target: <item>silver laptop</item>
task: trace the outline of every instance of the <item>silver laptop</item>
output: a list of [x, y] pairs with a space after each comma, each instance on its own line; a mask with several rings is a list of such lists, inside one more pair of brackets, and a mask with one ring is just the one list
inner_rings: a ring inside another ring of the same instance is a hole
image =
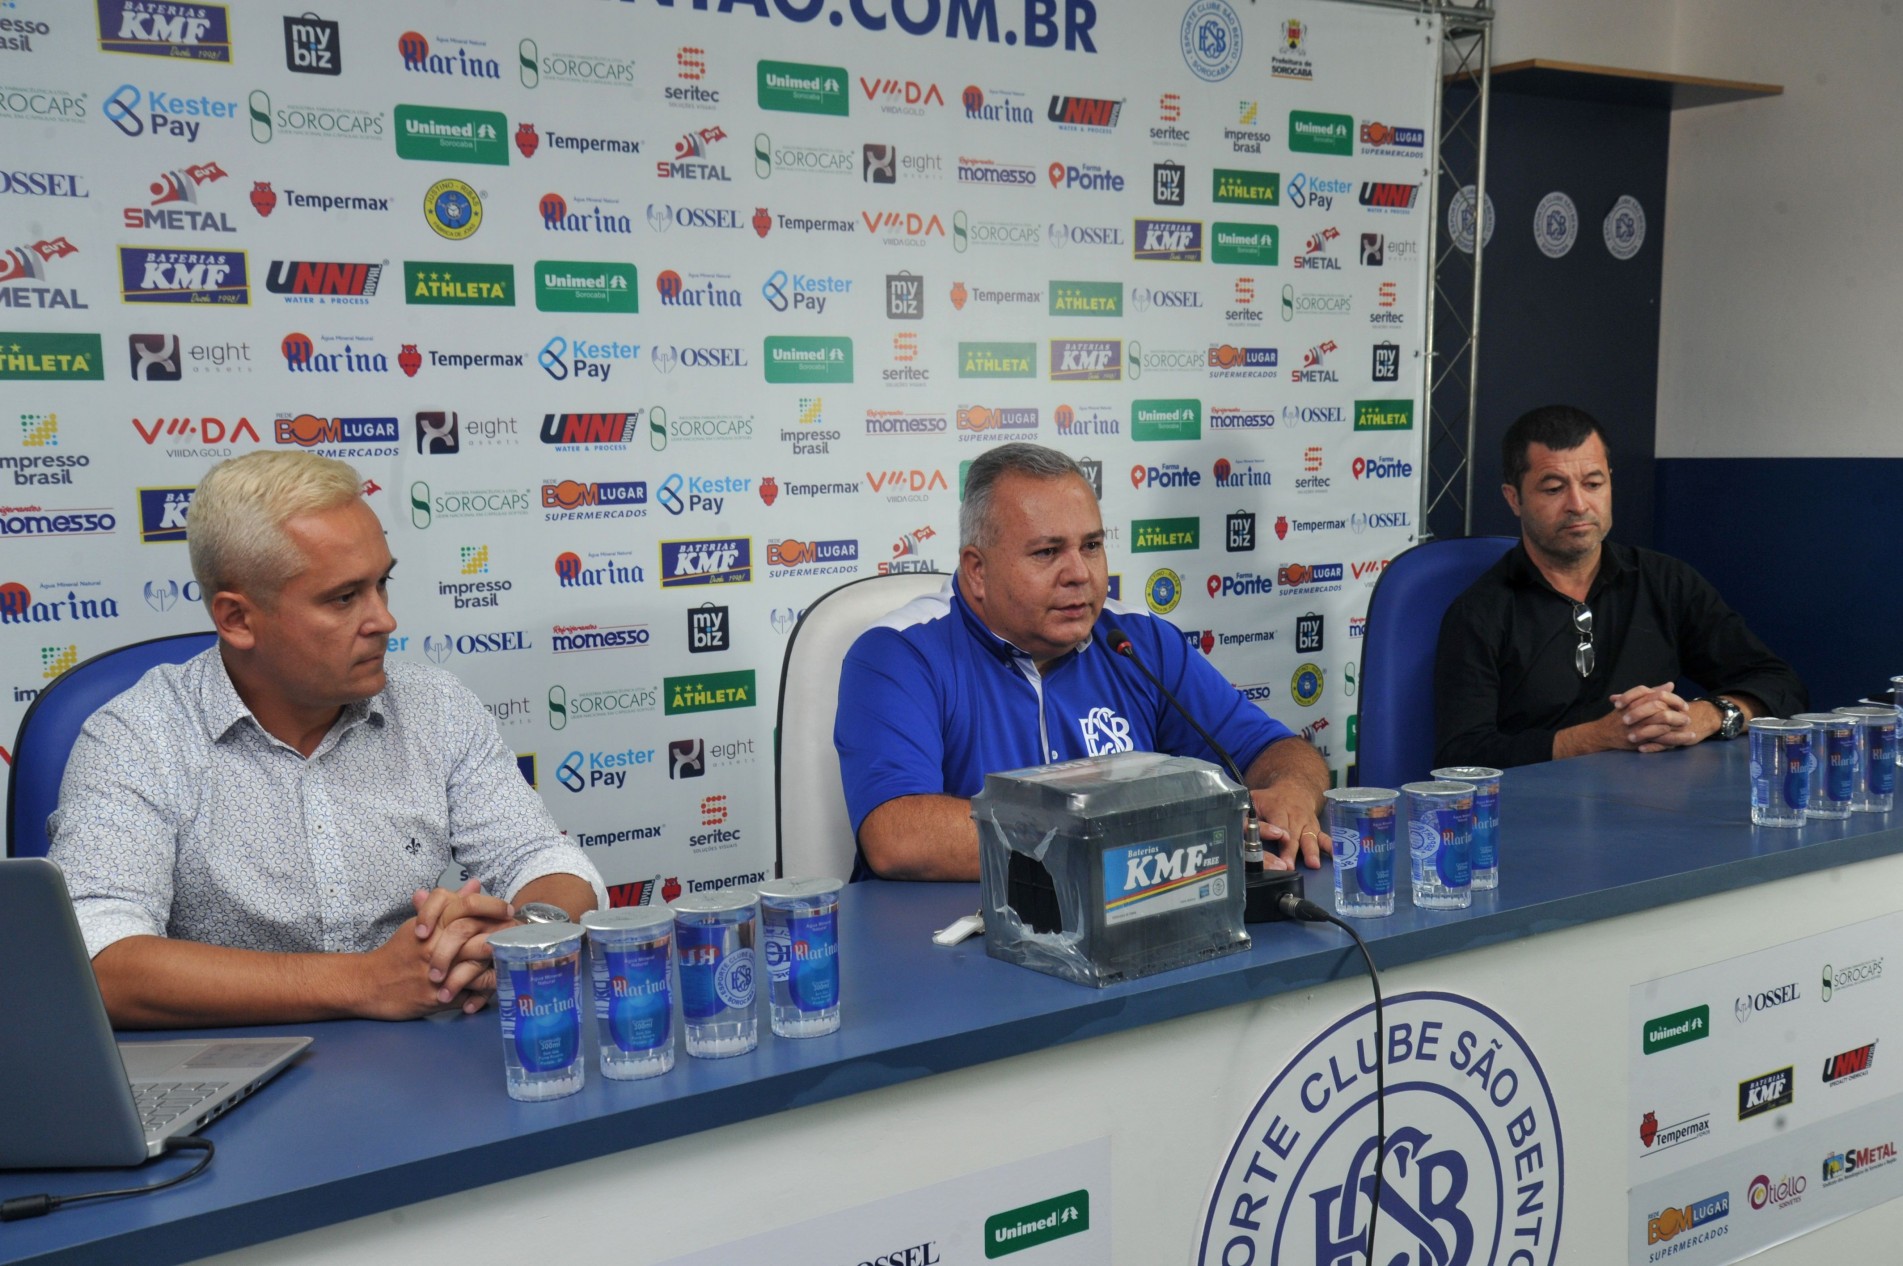
[[168, 1137], [195, 1132], [272, 1077], [312, 1041], [307, 1036], [115, 1042], [61, 871], [45, 859], [0, 859], [0, 958], [8, 983], [10, 1020], [0, 1034], [0, 1169], [133, 1166], [161, 1153]]

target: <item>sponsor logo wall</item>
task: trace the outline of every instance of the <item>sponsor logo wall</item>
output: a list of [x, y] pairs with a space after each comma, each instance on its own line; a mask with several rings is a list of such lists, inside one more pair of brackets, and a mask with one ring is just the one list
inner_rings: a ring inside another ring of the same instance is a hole
[[1669, 1256], [1701, 1266], [1738, 1261], [1803, 1233], [1902, 1195], [1903, 1091], [1890, 1061], [1903, 1039], [1891, 976], [1903, 943], [1903, 915], [1889, 915], [1631, 987], [1629, 1006], [1628, 1190], [1630, 1262], [1650, 1264]]
[[1117, 595], [1173, 620], [1252, 700], [1316, 741], [1338, 772], [1353, 764], [1357, 631], [1380, 566], [1414, 541], [1423, 430], [1420, 363], [1428, 217], [1423, 201], [1437, 47], [1414, 17], [1312, 1], [1041, 4], [475, 7], [434, 0], [396, 7], [15, 0], [5, 10], [32, 38], [0, 46], [0, 385], [0, 738], [58, 671], [113, 646], [208, 625], [183, 545], [193, 489], [215, 461], [258, 450], [321, 452], [353, 462], [399, 557], [390, 655], [455, 672], [481, 697], [558, 821], [594, 855], [619, 902], [744, 884], [773, 870], [772, 724], [785, 639], [803, 610], [838, 583], [870, 575], [954, 571], [962, 472], [987, 444], [1032, 439], [1075, 455], [1100, 490]]

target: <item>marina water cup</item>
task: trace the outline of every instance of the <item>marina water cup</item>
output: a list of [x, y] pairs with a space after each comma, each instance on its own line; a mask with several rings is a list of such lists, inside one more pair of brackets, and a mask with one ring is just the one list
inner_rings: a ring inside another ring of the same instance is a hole
[[495, 964], [496, 996], [504, 1048], [506, 1088], [512, 1099], [535, 1101], [563, 1097], [580, 1091], [586, 1083], [580, 1024], [580, 982], [583, 929], [574, 923], [528, 924], [504, 929], [489, 935], [488, 944]]
[[[1896, 713], [1900, 727], [1903, 727], [1903, 676], [1891, 677], [1893, 707]], [[1897, 753], [1897, 763], [1903, 766], [1903, 746], [1900, 746]]]
[[1857, 742], [1858, 764], [1851, 805], [1852, 809], [1859, 812], [1888, 812], [1892, 807], [1896, 776], [1897, 718], [1893, 707], [1860, 705], [1837, 709], [1838, 713], [1855, 718], [1859, 725]]
[[1854, 718], [1835, 713], [1797, 713], [1790, 719], [1811, 725], [1811, 773], [1805, 817], [1815, 819], [1844, 819], [1850, 816], [1857, 766], [1857, 722]]
[[1476, 890], [1494, 890], [1499, 883], [1499, 799], [1502, 771], [1491, 767], [1471, 766], [1456, 766], [1432, 770], [1430, 776], [1436, 780], [1467, 782], [1474, 786], [1474, 819], [1471, 850], [1472, 887]]
[[685, 1045], [691, 1057], [726, 1058], [751, 1052], [758, 1044], [756, 992], [758, 921], [758, 904], [752, 890], [731, 890], [685, 896], [672, 905], [681, 990]]
[[642, 1079], [670, 1072], [674, 1062], [672, 955], [674, 920], [671, 910], [657, 906], [633, 906], [590, 911], [580, 919], [589, 941], [601, 1074], [617, 1081]]
[[1394, 907], [1394, 856], [1399, 793], [1389, 789], [1365, 787], [1334, 789], [1325, 792], [1326, 824], [1333, 848], [1336, 913], [1344, 917], [1370, 918], [1392, 915]]
[[1474, 786], [1465, 782], [1439, 780], [1404, 784], [1401, 789], [1407, 805], [1413, 904], [1422, 909], [1463, 909], [1471, 905], [1472, 894], [1470, 850], [1474, 811]]
[[763, 948], [769, 979], [769, 1014], [774, 1034], [792, 1038], [818, 1037], [835, 1032], [840, 1028], [840, 982], [838, 934], [838, 896], [843, 883], [836, 879], [780, 879], [757, 886], [761, 907]]
[[1749, 721], [1750, 765], [1750, 809], [1753, 825], [1784, 827], [1801, 826], [1806, 819], [1813, 756], [1811, 747], [1812, 731], [1809, 722], [1761, 717]]

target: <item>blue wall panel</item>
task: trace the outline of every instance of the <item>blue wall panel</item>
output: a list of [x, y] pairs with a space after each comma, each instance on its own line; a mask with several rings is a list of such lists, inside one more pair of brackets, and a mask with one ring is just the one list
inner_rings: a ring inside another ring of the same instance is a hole
[[1770, 646], [1793, 665], [1809, 687], [1814, 707], [1828, 709], [1886, 687], [1890, 676], [1903, 673], [1903, 567], [1898, 551], [1903, 532], [1903, 459], [1661, 459], [1656, 462], [1656, 547], [1686, 560], [1706, 576]]
[[[1500, 438], [1517, 415], [1542, 404], [1569, 403], [1591, 412], [1605, 427], [1614, 451], [1614, 538], [1645, 547], [1653, 544], [1653, 456], [1669, 112], [1660, 108], [1520, 96], [1497, 89], [1493, 95], [1488, 180], [1497, 226], [1483, 257], [1483, 295], [1472, 533], [1518, 534], [1517, 522], [1501, 497]], [[1556, 261], [1540, 253], [1532, 233], [1536, 207], [1554, 190], [1570, 195], [1581, 218], [1573, 249]], [[1644, 208], [1648, 228], [1643, 246], [1629, 262], [1615, 259], [1603, 244], [1602, 221], [1620, 195], [1634, 196]], [[1470, 292], [1463, 268], [1449, 267], [1439, 273], [1440, 285], [1457, 311], [1467, 312]], [[1435, 328], [1441, 365], [1449, 364], [1464, 330], [1445, 318]], [[1472, 158], [1455, 139], [1447, 149], [1454, 171], [1471, 171]], [[1437, 513], [1431, 524], [1436, 534], [1461, 535], [1459, 522]], [[1446, 111], [1458, 113], [1469, 97], [1457, 88], [1448, 91]], [[1445, 397], [1436, 406], [1449, 416], [1464, 414], [1464, 402]], [[1443, 178], [1437, 196], [1443, 213], [1456, 190]], [[1450, 378], [1440, 391], [1459, 386]]]

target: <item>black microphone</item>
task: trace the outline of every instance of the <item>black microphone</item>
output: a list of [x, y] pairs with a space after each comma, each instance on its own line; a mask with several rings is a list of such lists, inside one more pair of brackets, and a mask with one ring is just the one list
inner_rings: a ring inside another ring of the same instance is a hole
[[1191, 714], [1169, 689], [1136, 655], [1130, 637], [1116, 624], [1105, 624], [1104, 629], [1105, 640], [1112, 652], [1126, 659], [1139, 669], [1195, 731], [1218, 755], [1237, 784], [1246, 788], [1247, 784], [1232, 756]]

